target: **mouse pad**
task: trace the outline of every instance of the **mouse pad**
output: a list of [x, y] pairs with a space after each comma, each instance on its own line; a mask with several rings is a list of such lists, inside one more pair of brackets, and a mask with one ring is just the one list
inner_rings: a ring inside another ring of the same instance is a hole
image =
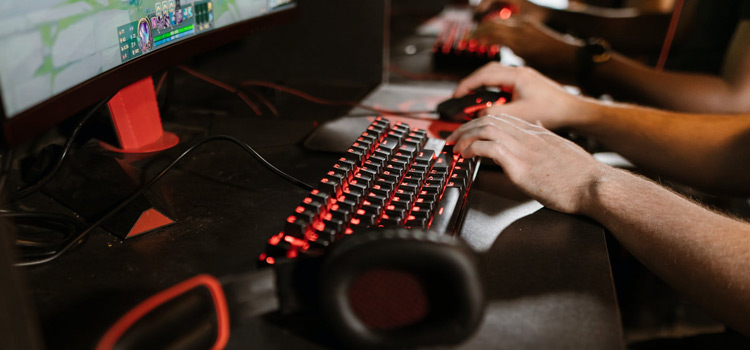
[[[327, 122], [321, 125], [305, 140], [304, 145], [307, 149], [318, 151], [344, 153], [375, 118], [375, 116], [367, 116], [365, 117], [344, 117]], [[395, 116], [383, 116], [389, 119], [391, 123], [402, 122], [407, 124], [413, 129], [421, 129], [426, 130], [429, 137], [434, 138], [445, 139], [450, 133], [461, 125], [461, 124], [429, 119], [419, 119]]]
[[[429, 84], [383, 84], [379, 86], [363, 100], [361, 104], [382, 108], [401, 111], [410, 111], [433, 110], [438, 103], [450, 97], [455, 85], [454, 83], [431, 83]], [[348, 114], [356, 114], [361, 115], [356, 117], [342, 117], [322, 124], [305, 140], [304, 145], [309, 150], [344, 153], [349, 147], [374, 119], [376, 115], [364, 116], [373, 112], [359, 108], [355, 108]], [[433, 114], [425, 113], [419, 115], [419, 119], [413, 118], [383, 115], [393, 122], [400, 121], [409, 125], [413, 128], [419, 128], [427, 130], [430, 137], [443, 139], [460, 125], [430, 118], [438, 118]]]

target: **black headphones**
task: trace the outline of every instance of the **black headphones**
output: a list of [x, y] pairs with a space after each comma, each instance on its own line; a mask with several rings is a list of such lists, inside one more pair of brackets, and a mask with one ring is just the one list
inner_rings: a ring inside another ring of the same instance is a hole
[[250, 273], [229, 276], [217, 279], [209, 275], [199, 275], [152, 296], [121, 317], [101, 338], [96, 349], [223, 349], [229, 339], [229, 328], [250, 318], [272, 312], [282, 314], [309, 312], [324, 321], [323, 327], [340, 345], [350, 348], [395, 348], [455, 344], [469, 337], [478, 327], [484, 312], [484, 295], [475, 255], [460, 239], [427, 231], [407, 229], [379, 229], [374, 231], [359, 233], [341, 240], [323, 256], [292, 259]]

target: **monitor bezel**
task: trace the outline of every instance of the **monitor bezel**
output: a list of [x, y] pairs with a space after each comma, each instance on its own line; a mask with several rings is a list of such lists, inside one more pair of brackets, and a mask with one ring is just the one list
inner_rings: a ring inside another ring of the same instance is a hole
[[49, 98], [42, 102], [8, 119], [0, 93], [0, 117], [2, 117], [2, 134], [5, 147], [14, 147], [30, 140], [99, 101], [112, 95], [122, 88], [168, 67], [173, 66], [188, 58], [240, 39], [263, 29], [290, 21], [298, 15], [298, 5], [296, 1], [271, 12], [178, 41], [164, 48], [128, 61]]

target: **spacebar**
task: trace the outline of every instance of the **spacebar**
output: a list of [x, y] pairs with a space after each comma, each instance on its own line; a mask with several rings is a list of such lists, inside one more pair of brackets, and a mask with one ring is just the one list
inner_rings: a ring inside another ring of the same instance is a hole
[[452, 234], [455, 228], [453, 226], [456, 224], [463, 198], [463, 193], [459, 188], [453, 187], [447, 187], [443, 194], [432, 221], [430, 228], [430, 230], [440, 233], [448, 233]]

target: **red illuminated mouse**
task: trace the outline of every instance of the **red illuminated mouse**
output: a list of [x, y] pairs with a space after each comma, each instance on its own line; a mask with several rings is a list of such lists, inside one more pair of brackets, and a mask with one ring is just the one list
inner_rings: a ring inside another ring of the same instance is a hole
[[476, 118], [478, 112], [497, 104], [502, 104], [511, 100], [511, 93], [491, 91], [485, 89], [481, 89], [462, 97], [458, 98], [452, 98], [444, 101], [437, 105], [437, 109], [440, 119], [453, 122], [465, 122]]

